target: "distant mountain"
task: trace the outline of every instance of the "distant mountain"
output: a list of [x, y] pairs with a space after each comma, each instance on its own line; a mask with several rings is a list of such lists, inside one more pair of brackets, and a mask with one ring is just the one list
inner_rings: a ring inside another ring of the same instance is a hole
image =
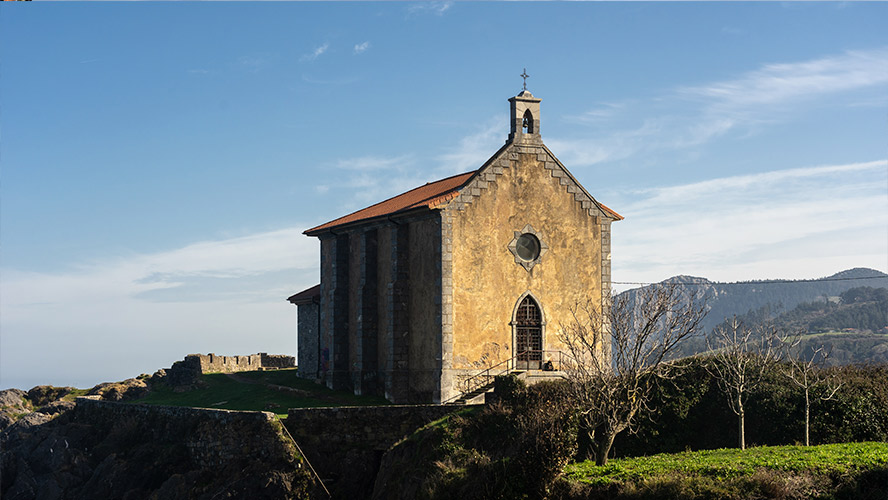
[[[791, 341], [799, 339], [798, 353], [809, 359], [817, 349], [822, 347], [830, 355], [827, 364], [834, 365], [875, 363], [888, 363], [888, 288], [855, 287], [827, 300], [799, 303], [794, 309], [774, 315], [767, 306], [736, 317], [744, 325], [755, 325], [766, 322], [782, 334], [789, 334]], [[682, 355], [689, 355], [709, 350], [705, 338], [698, 337], [685, 342], [681, 348]]]
[[[712, 282], [705, 278], [682, 275], [670, 278], [660, 283], [681, 283], [693, 288], [696, 297], [705, 301], [708, 313], [702, 324], [703, 329], [707, 331], [727, 318], [734, 316], [740, 316], [765, 307], [773, 314], [794, 309], [800, 303], [834, 299], [849, 289], [866, 286], [874, 288], [888, 288], [888, 274], [872, 269], [864, 268], [852, 268], [818, 280], [762, 280], [743, 282], [726, 283]], [[634, 298], [639, 289], [632, 289], [622, 293]]]

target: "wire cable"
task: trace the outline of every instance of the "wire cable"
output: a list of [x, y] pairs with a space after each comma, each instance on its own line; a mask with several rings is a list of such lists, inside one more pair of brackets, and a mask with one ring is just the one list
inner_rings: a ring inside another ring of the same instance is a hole
[[[843, 281], [880, 279], [888, 279], [888, 275], [881, 276], [861, 277], [831, 278], [801, 279], [796, 280], [782, 279], [754, 281], [738, 282], [715, 282], [711, 281], [701, 282], [675, 283], [684, 286], [701, 286], [714, 285], [727, 286], [784, 284], [818, 282]], [[665, 283], [663, 282], [632, 282], [612, 281], [611, 284], [626, 285], [640, 285], [644, 286]]]

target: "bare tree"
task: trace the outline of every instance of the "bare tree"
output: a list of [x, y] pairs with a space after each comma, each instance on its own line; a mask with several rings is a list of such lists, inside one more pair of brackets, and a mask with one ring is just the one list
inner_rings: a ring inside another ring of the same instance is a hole
[[841, 383], [837, 383], [825, 369], [830, 353], [823, 344], [811, 351], [810, 357], [804, 354], [801, 349], [802, 339], [799, 335], [791, 342], [786, 344], [786, 355], [787, 361], [784, 373], [796, 386], [803, 390], [805, 398], [805, 446], [810, 446], [810, 393], [814, 389], [823, 385], [824, 393], [818, 397], [824, 401], [832, 399], [841, 387]]
[[573, 318], [570, 324], [561, 326], [560, 338], [569, 351], [569, 360], [565, 369], [572, 394], [579, 411], [581, 429], [592, 442], [596, 464], [605, 465], [616, 434], [632, 427], [637, 418], [648, 410], [652, 391], [659, 378], [667, 377], [674, 364], [673, 355], [680, 342], [695, 333], [705, 313], [703, 303], [676, 282], [649, 286], [638, 290], [633, 298], [627, 294], [579, 305], [572, 309]]
[[707, 341], [712, 352], [712, 361], [708, 366], [710, 373], [717, 379], [720, 388], [727, 398], [730, 408], [738, 417], [738, 433], [739, 447], [745, 450], [745, 428], [746, 402], [751, 391], [762, 382], [769, 368], [780, 358], [778, 346], [783, 343], [776, 329], [769, 324], [761, 323], [755, 328], [749, 328], [734, 316], [724, 324], [717, 326]]

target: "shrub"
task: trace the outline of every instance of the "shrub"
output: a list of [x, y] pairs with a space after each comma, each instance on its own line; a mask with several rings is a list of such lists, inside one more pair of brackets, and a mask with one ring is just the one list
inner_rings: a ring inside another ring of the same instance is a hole
[[565, 383], [545, 382], [528, 387], [514, 377], [504, 377], [497, 380], [498, 402], [489, 405], [472, 418], [451, 418], [446, 429], [428, 429], [436, 433], [437, 471], [424, 490], [428, 498], [492, 499], [501, 498], [546, 498], [552, 485], [575, 454], [576, 444], [576, 429], [573, 409], [568, 403]]
[[[730, 411], [705, 368], [706, 358], [687, 358], [682, 365], [683, 370], [673, 379], [660, 384], [657, 388], [649, 418], [640, 422], [633, 432], [619, 436], [613, 445], [617, 457], [670, 453], [686, 450], [711, 449], [736, 446], [736, 419]], [[842, 385], [832, 400], [822, 401], [816, 391], [812, 393], [811, 416], [811, 444], [862, 441], [888, 441], [888, 365], [867, 365], [828, 368]], [[768, 372], [764, 380], [749, 396], [746, 429], [748, 442], [757, 445], [778, 445], [804, 443], [804, 395], [787, 382], [778, 365]]]

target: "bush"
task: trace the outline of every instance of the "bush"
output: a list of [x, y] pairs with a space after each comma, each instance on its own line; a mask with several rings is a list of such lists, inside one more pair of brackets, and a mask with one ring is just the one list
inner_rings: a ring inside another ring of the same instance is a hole
[[[661, 382], [657, 388], [649, 418], [641, 421], [632, 432], [619, 435], [614, 444], [615, 455], [619, 457], [671, 453], [687, 450], [712, 449], [736, 446], [737, 418], [729, 409], [715, 382], [705, 368], [706, 358], [688, 358], [682, 364], [683, 370], [673, 379]], [[888, 441], [888, 365], [867, 365], [828, 368], [842, 385], [832, 400], [820, 400], [821, 392], [812, 391], [811, 408], [811, 444], [863, 441]], [[804, 442], [804, 395], [790, 384], [778, 366], [770, 371], [764, 381], [750, 393], [746, 422], [747, 442], [757, 445], [784, 445]]]
[[[433, 443], [433, 450], [424, 451], [424, 459], [430, 459], [436, 468], [426, 475], [414, 496], [418, 498], [458, 498], [463, 500], [480, 499], [547, 498], [553, 484], [574, 456], [576, 447], [576, 428], [573, 408], [568, 404], [566, 384], [547, 382], [528, 387], [515, 377], [504, 377], [497, 380], [498, 401], [488, 405], [476, 414], [463, 417], [451, 417], [441, 424], [424, 430], [390, 452], [393, 456], [399, 453], [399, 447], [416, 446], [421, 442]], [[415, 469], [415, 454], [405, 453], [399, 467]]]

